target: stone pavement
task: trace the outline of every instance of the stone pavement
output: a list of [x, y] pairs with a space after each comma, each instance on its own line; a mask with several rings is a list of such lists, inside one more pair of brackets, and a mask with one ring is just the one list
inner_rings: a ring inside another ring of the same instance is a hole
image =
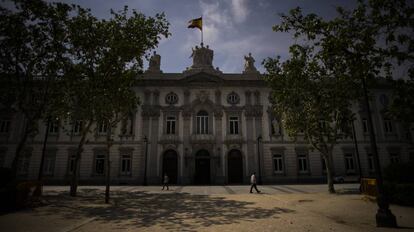
[[112, 186], [112, 196], [110, 204], [104, 204], [103, 186], [82, 186], [79, 190], [79, 196], [75, 198], [68, 197], [68, 186], [51, 186], [45, 187], [45, 195], [42, 206], [7, 214], [0, 216], [0, 231], [78, 231], [90, 231], [94, 232], [115, 231], [272, 231], [414, 231], [414, 208], [391, 205], [391, 209], [396, 216], [400, 228], [396, 229], [376, 228], [374, 216], [377, 208], [376, 204], [366, 197], [356, 193], [357, 185], [337, 185], [338, 194], [326, 194], [327, 185], [274, 185], [258, 186], [263, 194], [248, 194], [249, 186], [173, 186], [171, 191], [161, 191], [159, 186]]

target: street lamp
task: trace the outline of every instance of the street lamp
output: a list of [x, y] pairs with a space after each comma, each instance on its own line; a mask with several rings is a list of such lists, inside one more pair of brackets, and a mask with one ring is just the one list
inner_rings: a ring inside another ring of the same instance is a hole
[[260, 148], [260, 141], [262, 140], [262, 136], [260, 134], [257, 139], [257, 146], [258, 162], [258, 184], [261, 185], [262, 183], [261, 166]]
[[147, 164], [148, 148], [148, 140], [146, 136], [145, 135], [143, 139], [145, 143], [145, 154], [144, 169], [144, 180], [143, 185], [146, 186], [147, 184]]
[[383, 181], [380, 166], [379, 159], [373, 127], [372, 117], [370, 109], [369, 100], [367, 91], [366, 82], [365, 78], [362, 78], [362, 82], [364, 95], [364, 99], [367, 113], [368, 125], [370, 136], [370, 140], [373, 157], [374, 161], [374, 165], [376, 174], [377, 200], [378, 208], [376, 215], [376, 223], [377, 227], [397, 227], [396, 217], [392, 213], [389, 207], [389, 203], [385, 196], [383, 186]]

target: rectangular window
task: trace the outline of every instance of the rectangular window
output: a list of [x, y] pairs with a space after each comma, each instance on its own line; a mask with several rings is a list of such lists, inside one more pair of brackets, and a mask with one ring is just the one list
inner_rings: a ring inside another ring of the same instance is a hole
[[368, 169], [371, 173], [372, 172], [375, 170], [374, 161], [373, 155], [370, 153], [368, 155]]
[[21, 156], [18, 161], [17, 169], [17, 173], [20, 175], [27, 175], [29, 170], [30, 161], [31, 155], [31, 151], [25, 151], [25, 153], [21, 155]]
[[130, 175], [131, 173], [131, 155], [122, 155], [121, 158], [121, 174], [124, 175]]
[[197, 134], [208, 134], [208, 116], [206, 115], [196, 116], [197, 130]]
[[298, 155], [298, 172], [301, 173], [308, 173], [309, 169], [308, 171], [308, 165], [307, 158], [305, 154], [302, 154]]
[[230, 134], [239, 134], [239, 117], [235, 116], [233, 116], [229, 118], [230, 132]]
[[172, 116], [168, 116], [167, 118], [166, 125], [167, 126], [166, 131], [167, 134], [175, 134], [176, 122], [176, 117]]
[[385, 119], [384, 122], [384, 132], [387, 133], [391, 133], [393, 132], [392, 121], [387, 119]]
[[108, 127], [107, 123], [103, 122], [100, 122], [98, 125], [98, 134], [102, 135], [106, 135]]
[[345, 156], [345, 168], [347, 173], [354, 173], [355, 171], [355, 167], [353, 154], [351, 153], [347, 153], [343, 156]]
[[272, 135], [280, 135], [281, 133], [281, 127], [279, 121], [278, 122], [277, 118], [273, 117], [271, 120], [271, 131]]
[[363, 131], [364, 133], [368, 133], [369, 131], [368, 123], [367, 119], [362, 119], [362, 125]]
[[69, 174], [73, 174], [75, 166], [76, 155], [74, 154], [73, 154], [69, 156], [68, 165], [68, 172]]
[[10, 120], [6, 119], [2, 119], [1, 121], [0, 119], [0, 133], [8, 133], [10, 129]]
[[127, 118], [123, 119], [121, 125], [121, 134], [124, 135], [133, 135], [134, 131], [134, 114], [132, 113], [130, 113]]
[[284, 172], [283, 161], [283, 156], [280, 154], [277, 154], [273, 155], [274, 172], [274, 173], [279, 174], [283, 173]]
[[325, 174], [326, 174], [327, 171], [326, 170], [327, 166], [326, 165], [325, 159], [323, 158], [321, 158], [322, 162], [321, 160], [322, 164], [322, 173]]
[[49, 123], [49, 134], [57, 134], [59, 131], [59, 121], [55, 120], [51, 121]]
[[76, 120], [73, 125], [73, 134], [78, 135], [80, 134], [83, 126], [83, 121], [81, 120]]
[[103, 154], [97, 154], [95, 157], [95, 174], [102, 175], [104, 174], [105, 168], [105, 155]]
[[319, 122], [319, 126], [321, 130], [321, 131], [325, 131], [327, 128], [327, 122], [323, 120], [320, 120]]
[[400, 161], [399, 155], [396, 153], [390, 153], [390, 161], [392, 164], [397, 163], [401, 162]]
[[56, 151], [48, 151], [46, 155], [45, 156], [43, 166], [43, 174], [45, 175], [49, 175], [49, 176], [53, 175], [54, 171], [56, 155]]
[[6, 153], [7, 150], [5, 149], [0, 149], [0, 167], [5, 167]]

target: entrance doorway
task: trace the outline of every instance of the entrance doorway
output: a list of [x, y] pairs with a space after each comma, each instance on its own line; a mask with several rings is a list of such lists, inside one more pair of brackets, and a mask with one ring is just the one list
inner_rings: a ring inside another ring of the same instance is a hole
[[163, 165], [162, 180], [166, 172], [169, 178], [169, 183], [171, 184], [175, 184], [177, 183], [178, 169], [178, 156], [175, 150], [168, 150], [164, 153], [163, 158]]
[[210, 156], [208, 151], [206, 150], [201, 150], [199, 151], [198, 151], [195, 157], [195, 184], [205, 185], [210, 184]]
[[239, 184], [243, 183], [243, 166], [242, 155], [240, 151], [235, 149], [232, 149], [228, 154], [228, 183], [231, 184]]

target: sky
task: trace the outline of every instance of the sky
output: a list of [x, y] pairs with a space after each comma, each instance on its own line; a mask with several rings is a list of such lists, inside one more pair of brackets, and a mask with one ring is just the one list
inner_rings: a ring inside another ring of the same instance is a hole
[[[298, 6], [302, 8], [305, 13], [315, 13], [325, 18], [331, 18], [336, 15], [335, 6], [341, 6], [351, 9], [356, 2], [352, 0], [233, 0], [110, 0], [65, 0], [61, 2], [78, 4], [86, 8], [90, 8], [95, 16], [102, 18], [110, 18], [110, 9], [121, 10], [126, 4], [131, 10], [135, 9], [150, 17], [158, 13], [164, 12], [170, 24], [171, 37], [161, 39], [156, 52], [161, 55], [161, 68], [164, 73], [180, 73], [191, 65], [191, 48], [200, 44], [201, 34], [198, 29], [187, 29], [189, 20], [203, 16], [203, 22], [204, 44], [209, 46], [214, 52], [213, 65], [225, 73], [242, 73], [244, 65], [244, 56], [250, 52], [256, 60], [255, 64], [260, 73], [265, 71], [261, 64], [264, 58], [280, 56], [285, 59], [288, 55], [288, 48], [294, 41], [289, 33], [277, 33], [272, 31], [272, 26], [280, 23], [279, 13], [288, 13], [289, 10]], [[146, 60], [144, 68], [149, 64]]]

